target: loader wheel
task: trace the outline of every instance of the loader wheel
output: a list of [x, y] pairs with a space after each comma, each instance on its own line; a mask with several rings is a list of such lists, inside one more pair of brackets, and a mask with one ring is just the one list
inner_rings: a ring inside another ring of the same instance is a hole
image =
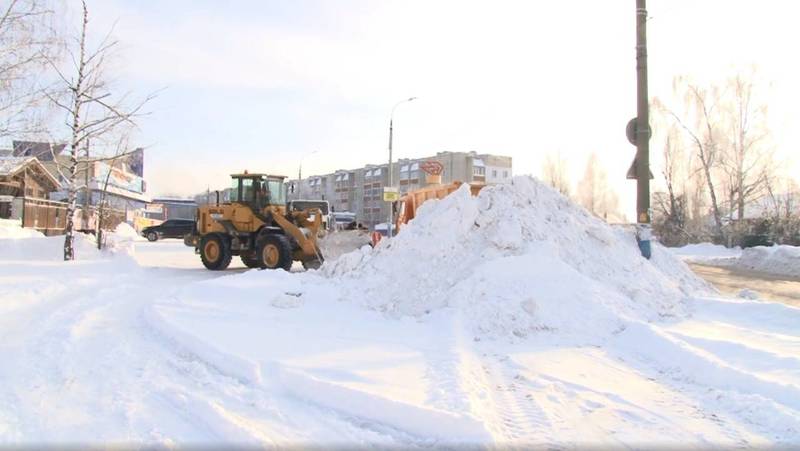
[[258, 254], [261, 261], [261, 267], [268, 269], [282, 269], [289, 271], [293, 262], [291, 245], [288, 239], [284, 235], [272, 234], [262, 236], [258, 248]]
[[261, 261], [256, 254], [242, 254], [240, 257], [244, 265], [249, 268], [262, 268], [263, 266]]
[[207, 269], [214, 270], [223, 270], [227, 268], [231, 261], [232, 255], [228, 241], [222, 236], [218, 234], [210, 234], [202, 237], [200, 244], [200, 253], [202, 262]]

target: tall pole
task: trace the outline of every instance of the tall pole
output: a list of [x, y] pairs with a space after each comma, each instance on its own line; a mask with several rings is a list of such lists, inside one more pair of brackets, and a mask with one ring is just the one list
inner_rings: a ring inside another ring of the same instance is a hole
[[302, 176], [302, 164], [305, 158], [312, 155], [317, 153], [320, 150], [315, 150], [301, 157], [299, 164], [298, 170], [297, 193], [297, 200], [301, 199]]
[[[394, 109], [393, 107], [392, 114], [390, 117], [389, 136], [389, 152], [388, 175], [388, 182], [387, 186], [390, 187], [393, 185], [393, 173], [392, 152], [393, 130], [393, 115]], [[392, 228], [393, 216], [393, 211], [392, 204], [388, 204], [387, 236], [387, 237], [391, 238], [393, 234]]]
[[[416, 99], [416, 97], [411, 97], [402, 101], [401, 101], [394, 105], [390, 114], [389, 135], [389, 144], [388, 148], [389, 152], [388, 173], [388, 187], [393, 187], [393, 161], [392, 154], [393, 132], [393, 115], [396, 108], [400, 105], [406, 102], [410, 102]], [[388, 204], [387, 237], [391, 238], [392, 236], [393, 213], [392, 204]]]
[[637, 187], [637, 222], [639, 233], [639, 241], [643, 256], [650, 258], [650, 181], [649, 158], [649, 140], [650, 136], [649, 117], [649, 106], [647, 72], [646, 20], [647, 20], [646, 0], [636, 0], [636, 21], [637, 43], [636, 47], [637, 63], [637, 116], [636, 127], [637, 165], [636, 169]]

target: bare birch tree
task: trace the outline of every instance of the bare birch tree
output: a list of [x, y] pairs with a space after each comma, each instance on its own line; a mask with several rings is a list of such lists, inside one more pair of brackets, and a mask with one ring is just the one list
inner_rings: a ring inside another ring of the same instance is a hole
[[720, 165], [721, 153], [721, 136], [723, 120], [720, 105], [721, 92], [714, 86], [706, 88], [683, 77], [677, 77], [674, 81], [674, 89], [684, 102], [684, 110], [681, 115], [656, 100], [655, 105], [672, 118], [685, 132], [694, 148], [696, 157], [699, 161], [710, 200], [712, 213], [715, 225], [715, 233], [720, 239], [724, 237], [722, 217], [715, 180], [715, 173]]
[[729, 98], [726, 102], [725, 111], [728, 117], [726, 134], [728, 141], [721, 158], [721, 167], [728, 185], [730, 209], [736, 212], [736, 219], [740, 220], [744, 219], [747, 204], [765, 195], [767, 182], [774, 173], [772, 162], [773, 150], [769, 142], [769, 131], [766, 124], [767, 105], [759, 104], [755, 98], [753, 75], [747, 76], [740, 73], [728, 81]]
[[567, 173], [568, 171], [568, 166], [560, 151], [555, 153], [546, 155], [544, 163], [542, 167], [542, 177], [545, 182], [565, 196], [569, 197], [571, 189]]
[[5, 0], [0, 3], [0, 138], [12, 135], [25, 134], [38, 131], [36, 114], [40, 113], [39, 108], [46, 104], [45, 93], [48, 87], [42, 75], [46, 70], [47, 60], [55, 60], [60, 42], [51, 24], [53, 12], [44, 2], [37, 0]]
[[581, 205], [592, 213], [606, 220], [610, 217], [615, 220], [618, 216], [618, 196], [609, 188], [607, 173], [600, 165], [596, 153], [592, 153], [588, 159], [586, 168], [583, 177], [579, 182], [577, 191], [578, 201]]
[[[66, 166], [64, 176], [67, 187], [68, 201], [64, 248], [64, 260], [71, 260], [75, 259], [74, 248], [74, 214], [76, 210], [77, 194], [82, 187], [81, 182], [77, 176], [77, 169], [82, 157], [86, 157], [85, 144], [88, 140], [96, 141], [100, 138], [114, 132], [119, 126], [135, 126], [135, 120], [142, 115], [142, 109], [147, 102], [152, 99], [153, 94], [133, 103], [129, 102], [127, 94], [114, 98], [104, 75], [106, 62], [117, 42], [111, 38], [110, 32], [93, 50], [88, 49], [87, 35], [89, 22], [89, 11], [85, 0], [81, 2], [82, 8], [81, 23], [79, 34], [67, 49], [71, 65], [69, 72], [60, 68], [54, 61], [48, 60], [51, 67], [58, 76], [63, 89], [61, 95], [48, 95], [49, 99], [67, 114], [67, 125], [69, 132], [68, 149], [69, 161]], [[87, 169], [90, 161], [85, 158]]]

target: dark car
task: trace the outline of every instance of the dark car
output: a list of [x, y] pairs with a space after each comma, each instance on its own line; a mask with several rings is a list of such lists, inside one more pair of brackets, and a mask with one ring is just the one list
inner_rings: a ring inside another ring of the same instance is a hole
[[147, 227], [142, 230], [142, 236], [146, 237], [149, 241], [155, 241], [161, 238], [182, 238], [186, 235], [192, 233], [195, 224], [195, 220], [179, 219], [172, 219], [166, 221], [159, 225]]

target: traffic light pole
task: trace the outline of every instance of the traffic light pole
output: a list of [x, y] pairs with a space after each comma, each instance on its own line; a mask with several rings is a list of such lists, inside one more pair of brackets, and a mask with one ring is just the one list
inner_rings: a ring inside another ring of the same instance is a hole
[[637, 114], [635, 136], [637, 151], [636, 155], [637, 205], [637, 238], [642, 255], [646, 258], [650, 258], [651, 254], [650, 241], [651, 237], [650, 196], [649, 142], [651, 132], [649, 125], [649, 107], [647, 69], [646, 23], [647, 17], [646, 0], [636, 0], [636, 21], [637, 43], [636, 47], [637, 63]]

